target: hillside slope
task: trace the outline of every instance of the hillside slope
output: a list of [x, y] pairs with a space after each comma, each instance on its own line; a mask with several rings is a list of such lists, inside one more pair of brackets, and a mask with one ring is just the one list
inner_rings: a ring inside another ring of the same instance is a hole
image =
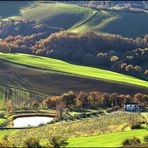
[[33, 8], [29, 8], [24, 11], [21, 11], [21, 15], [26, 19], [34, 19], [38, 21], [38, 22], [47, 23], [51, 26], [62, 27], [60, 28], [68, 29], [73, 32], [84, 32], [89, 30], [106, 32], [108, 33], [119, 34], [126, 37], [136, 37], [143, 36], [147, 33], [148, 33], [147, 27], [148, 23], [148, 13], [123, 12], [115, 11], [109, 11], [95, 10], [85, 7], [78, 6], [74, 5], [57, 3], [50, 4], [44, 3], [46, 4], [39, 4], [37, 7]]
[[[18, 16], [25, 19], [30, 19], [35, 20], [39, 23], [43, 23], [47, 24], [52, 27], [56, 27], [66, 29], [73, 32], [85, 32], [89, 30], [94, 31], [100, 32], [101, 31], [109, 33], [118, 34], [119, 34], [125, 37], [133, 37], [131, 38], [142, 37], [148, 33], [147, 27], [148, 23], [148, 13], [140, 12], [142, 13], [119, 11], [110, 11], [96, 10], [89, 8], [76, 5], [60, 3], [35, 2], [25, 3], [24, 1], [24, 6], [22, 6], [22, 3], [17, 3], [16, 8], [14, 11], [15, 6], [14, 5], [11, 4], [14, 2], [0, 2], [0, 7], [1, 17], [4, 18], [11, 16]], [[6, 14], [5, 10], [8, 10], [10, 4], [11, 5], [12, 5], [12, 10], [14, 10], [12, 14], [11, 8]]]
[[99, 31], [114, 34], [119, 34], [125, 37], [132, 37], [130, 38], [142, 37], [146, 34], [148, 33], [147, 27], [146, 27], [148, 24], [148, 13], [141, 13], [129, 12], [111, 11], [100, 11], [102, 10], [98, 11], [96, 15], [94, 16], [88, 21], [74, 28], [70, 29], [73, 32], [84, 32], [87, 30]]
[[[7, 88], [12, 91], [15, 91], [16, 96], [15, 101], [19, 99], [20, 92], [25, 98], [30, 94], [35, 97], [38, 96], [44, 97], [49, 96], [56, 96], [69, 91], [75, 91], [73, 92], [78, 93], [81, 91], [89, 92], [94, 91], [98, 91], [111, 93], [128, 94], [132, 95], [138, 93], [148, 94], [147, 82], [131, 77], [125, 76], [120, 74], [107, 71], [103, 70], [69, 64], [68, 63], [53, 59], [47, 59], [45, 58], [32, 56], [28, 57], [23, 54], [18, 56], [18, 58], [11, 55], [11, 57], [0, 56], [0, 109], [3, 108], [4, 101], [3, 99], [4, 95], [4, 91]], [[124, 80], [130, 83], [123, 83]], [[138, 85], [132, 85], [136, 83]], [[20, 63], [21, 59], [23, 61]], [[104, 77], [106, 75], [107, 79]], [[120, 77], [122, 82], [120, 82]], [[26, 56], [27, 58], [23, 59]], [[114, 81], [111, 80], [114, 78]]]
[[59, 72], [67, 73], [75, 75], [79, 75], [85, 77], [91, 78], [102, 79], [109, 81], [113, 81], [123, 83], [127, 83], [132, 85], [136, 85], [146, 87], [148, 87], [148, 82], [132, 77], [125, 75], [109, 71], [95, 68], [85, 66], [81, 66], [72, 64], [59, 60], [38, 56], [23, 54], [10, 54], [0, 53], [0, 59], [6, 60], [12, 62], [19, 64], [43, 69], [56, 71]]
[[[126, 94], [134, 94], [138, 92], [145, 93], [147, 93], [147, 88], [130, 85], [125, 83], [123, 84], [112, 81], [108, 81], [101, 79], [89, 78], [78, 75], [74, 75], [61, 72], [58, 72], [50, 70], [40, 70], [36, 68], [32, 68], [27, 66], [20, 65], [5, 61], [2, 61], [0, 67], [0, 83], [11, 86], [13, 86], [19, 89], [25, 89], [29, 90], [43, 94], [51, 96], [54, 95], [60, 95], [65, 92], [67, 92], [71, 90], [75, 92], [79, 92], [80, 90], [88, 92], [91, 91], [97, 91], [108, 92], [113, 93], [114, 92]], [[2, 99], [2, 94], [1, 97]]]
[[26, 19], [31, 19], [35, 20], [39, 23], [45, 23], [49, 25], [49, 26], [62, 28], [67, 29], [74, 25], [74, 24], [82, 22], [93, 14], [94, 12], [93, 10], [89, 8], [85, 8], [75, 5], [71, 5], [60, 3], [37, 3], [39, 4], [35, 7], [29, 7], [23, 10], [22, 8], [21, 12], [21, 16]]

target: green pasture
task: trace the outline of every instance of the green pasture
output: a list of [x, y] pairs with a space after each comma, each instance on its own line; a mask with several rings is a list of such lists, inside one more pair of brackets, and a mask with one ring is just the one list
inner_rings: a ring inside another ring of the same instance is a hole
[[109, 71], [96, 68], [92, 68], [92, 67], [76, 65], [65, 62], [64, 61], [55, 59], [38, 56], [31, 55], [18, 53], [16, 54], [12, 54], [0, 53], [0, 59], [7, 60], [11, 62], [12, 62], [23, 65], [50, 70], [57, 71], [65, 73], [69, 73], [75, 75], [77, 75], [85, 77], [100, 79], [103, 79], [109, 81], [114, 81], [122, 83], [127, 83], [132, 85], [136, 85], [146, 87], [148, 87], [148, 82], [126, 75], [121, 74], [114, 72]]

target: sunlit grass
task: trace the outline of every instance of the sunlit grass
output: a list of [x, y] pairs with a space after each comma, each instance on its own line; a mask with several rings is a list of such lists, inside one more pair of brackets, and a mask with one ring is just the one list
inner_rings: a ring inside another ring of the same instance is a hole
[[148, 87], [148, 82], [126, 75], [121, 74], [114, 72], [97, 68], [92, 68], [92, 67], [76, 65], [65, 62], [64, 61], [55, 59], [38, 56], [31, 55], [18, 53], [16, 54], [10, 54], [0, 53], [0, 59], [8, 60], [9, 61], [19, 64], [36, 67], [37, 68], [41, 68], [51, 70], [68, 73], [75, 75], [81, 75], [79, 76], [94, 78], [99, 79], [103, 79], [109, 81], [114, 81], [122, 83], [126, 83], [140, 86], [147, 87]]
[[122, 141], [127, 138], [135, 136], [141, 139], [142, 140], [145, 135], [148, 135], [148, 133], [146, 129], [141, 129], [137, 130], [133, 130], [122, 132], [120, 132], [108, 134], [96, 136], [81, 137], [75, 138], [70, 138], [69, 141], [69, 145], [67, 146], [72, 147], [118, 147], [122, 146]]

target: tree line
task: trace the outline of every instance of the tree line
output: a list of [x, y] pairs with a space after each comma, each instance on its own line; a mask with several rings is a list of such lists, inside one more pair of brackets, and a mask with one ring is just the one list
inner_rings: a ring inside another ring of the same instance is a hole
[[96, 91], [88, 92], [81, 91], [78, 93], [77, 94], [71, 91], [64, 93], [60, 96], [55, 96], [44, 99], [42, 103], [45, 108], [46, 105], [46, 108], [54, 108], [54, 109], [58, 107], [60, 108], [79, 109], [83, 108], [84, 109], [93, 109], [106, 108], [117, 107], [121, 108], [123, 107], [125, 103], [139, 103], [139, 105], [146, 106], [148, 105], [148, 95], [140, 93], [138, 93], [132, 96], [127, 94], [128, 95], [115, 93], [100, 92]]
[[8, 112], [12, 112], [16, 110], [30, 110], [49, 109], [54, 109], [60, 111], [64, 110], [65, 108], [74, 110], [77, 109], [97, 109], [102, 108], [106, 109], [111, 108], [123, 108], [124, 104], [127, 103], [137, 103], [142, 106], [147, 108], [148, 104], [148, 96], [147, 94], [137, 93], [133, 95], [124, 94], [112, 93], [95, 91], [87, 92], [81, 91], [78, 93], [74, 93], [73, 91], [69, 91], [69, 92], [61, 94], [61, 96], [51, 96], [44, 98], [39, 97], [35, 96], [27, 96], [29, 97], [25, 99], [21, 98], [20, 99], [10, 98], [10, 97], [5, 100], [5, 103], [6, 109]]

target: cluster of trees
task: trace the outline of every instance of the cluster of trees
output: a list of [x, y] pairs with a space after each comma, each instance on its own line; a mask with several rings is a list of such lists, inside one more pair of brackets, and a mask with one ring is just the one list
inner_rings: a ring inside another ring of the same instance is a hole
[[35, 97], [28, 96], [28, 99], [18, 99], [10, 97], [5, 102], [6, 109], [8, 112], [12, 112], [19, 109], [27, 110], [50, 109], [55, 109], [62, 112], [65, 109], [63, 108], [74, 109], [82, 109], [80, 108], [86, 109], [91, 108], [89, 109], [108, 108], [112, 108], [116, 107], [120, 108], [124, 106], [125, 103], [130, 102], [134, 102], [138, 103], [143, 106], [148, 106], [148, 95], [146, 94], [138, 93], [134, 95], [129, 95], [114, 93], [100, 92], [96, 91], [88, 92], [80, 91], [79, 93], [75, 93], [71, 91], [64, 93], [60, 96], [54, 96], [45, 98], [43, 97]]
[[139, 49], [134, 50], [130, 52], [130, 51], [125, 52], [125, 54], [123, 54], [121, 59], [117, 61], [115, 61], [111, 68], [114, 71], [131, 75], [145, 80], [148, 80], [148, 66], [146, 60], [147, 62], [148, 56], [148, 48], [144, 48], [144, 49], [139, 48]]
[[[63, 31], [63, 32], [54, 33], [45, 39], [41, 40], [35, 44], [32, 48], [34, 54], [50, 57], [78, 63], [83, 65], [87, 65], [91, 66], [98, 67], [115, 71], [128, 74], [139, 78], [147, 80], [148, 79], [148, 75], [146, 73], [147, 68], [148, 50], [148, 44], [147, 35], [145, 35], [144, 39], [136, 39], [136, 40], [124, 38], [118, 35], [98, 34], [94, 32], [89, 32], [81, 34], [70, 33], [68, 32]], [[120, 68], [126, 63], [126, 69], [124, 69]]]
[[91, 92], [85, 92], [81, 91], [77, 94], [71, 91], [67, 92], [69, 93], [65, 93], [60, 96], [57, 96], [49, 97], [44, 100], [43, 101], [43, 106], [49, 108], [55, 108], [59, 106], [59, 104], [61, 108], [68, 108], [72, 109], [77, 108], [85, 108], [96, 109], [100, 107], [102, 108], [119, 107], [123, 107], [125, 103], [130, 102], [134, 102], [139, 103], [139, 104], [144, 106], [148, 105], [148, 95], [144, 94], [138, 93], [132, 96], [114, 93], [99, 92], [95, 91]]
[[10, 19], [8, 20], [4, 20], [0, 21], [0, 51], [8, 52], [9, 51], [13, 52], [32, 53], [31, 47], [35, 44], [35, 42], [46, 37], [55, 32], [57, 32], [61, 30], [61, 29], [50, 27], [48, 25], [40, 24], [36, 24], [36, 22], [32, 20], [26, 20], [22, 19], [16, 20]]
[[9, 20], [1, 20], [0, 23], [0, 38], [7, 38], [9, 36], [15, 36], [19, 35], [24, 36], [28, 36], [34, 34], [42, 33], [46, 33], [47, 36], [50, 36], [48, 35], [54, 32], [60, 31], [60, 29], [51, 27], [47, 26], [49, 25], [41, 24], [37, 24], [35, 21], [31, 20], [20, 19], [16, 20], [12, 19], [7, 19]]
[[148, 80], [148, 74], [147, 76], [148, 70], [147, 66], [148, 52], [148, 35], [145, 35], [144, 38], [140, 38], [134, 39], [124, 38], [119, 35], [101, 34], [93, 32], [89, 32], [78, 34], [64, 31], [60, 31], [60, 29], [55, 28], [51, 28], [48, 26], [41, 24], [37, 24], [33, 21], [19, 20], [9, 20], [1, 22], [0, 33], [0, 37], [3, 39], [0, 39], [0, 51], [5, 52], [10, 52], [14, 53], [17, 52], [34, 54], [48, 57], [55, 58], [84, 65], [92, 66], [106, 69], [128, 74], [142, 79]]

